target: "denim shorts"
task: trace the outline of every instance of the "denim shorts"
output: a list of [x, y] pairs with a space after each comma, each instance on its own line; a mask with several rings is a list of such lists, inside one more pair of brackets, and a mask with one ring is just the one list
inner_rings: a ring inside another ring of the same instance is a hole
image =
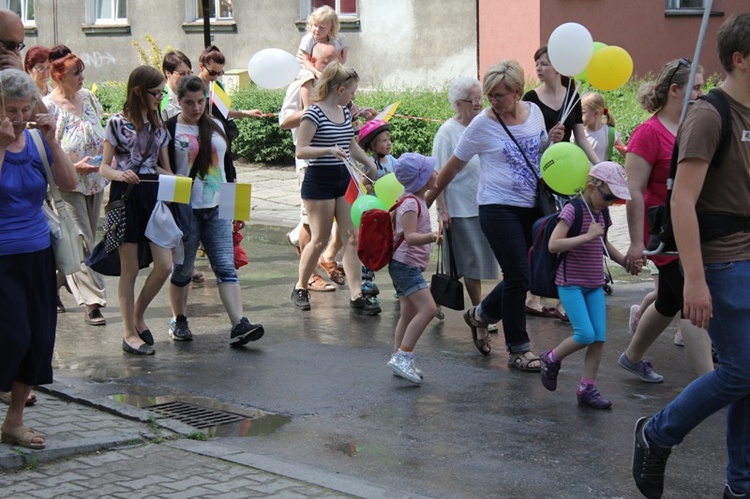
[[430, 287], [423, 277], [421, 269], [415, 266], [409, 265], [392, 259], [389, 264], [389, 274], [391, 278], [398, 297], [407, 297], [416, 292]]

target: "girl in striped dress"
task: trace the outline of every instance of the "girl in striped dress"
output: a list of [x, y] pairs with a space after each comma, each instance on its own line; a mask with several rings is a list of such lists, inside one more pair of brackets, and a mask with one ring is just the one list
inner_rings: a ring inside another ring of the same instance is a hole
[[591, 168], [587, 185], [581, 195], [585, 205], [580, 212], [582, 229], [578, 235], [568, 237], [569, 228], [573, 225], [576, 213], [573, 201], [567, 204], [560, 213], [558, 223], [549, 239], [549, 252], [554, 253], [567, 253], [564, 262], [558, 267], [555, 280], [561, 301], [570, 319], [574, 334], [564, 340], [554, 349], [541, 354], [541, 380], [546, 389], [553, 391], [557, 388], [557, 377], [563, 359], [574, 352], [586, 348], [583, 371], [577, 395], [579, 405], [600, 409], [608, 409], [613, 404], [599, 393], [595, 385], [606, 335], [606, 306], [603, 288], [604, 276], [602, 271], [603, 245], [611, 259], [624, 267], [624, 257], [606, 238], [606, 224], [609, 219], [604, 213], [613, 202], [619, 199], [630, 200], [624, 168], [613, 162], [602, 162]]

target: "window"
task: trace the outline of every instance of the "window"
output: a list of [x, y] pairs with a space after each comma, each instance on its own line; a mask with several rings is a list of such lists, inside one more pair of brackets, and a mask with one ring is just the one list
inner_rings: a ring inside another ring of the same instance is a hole
[[210, 14], [212, 20], [229, 20], [233, 19], [233, 6], [234, 0], [196, 0], [195, 6], [196, 12], [194, 20], [203, 20], [203, 14], [204, 2], [208, 1], [208, 6]]
[[314, 10], [325, 5], [329, 6], [335, 10], [340, 17], [357, 17], [357, 0], [301, 0], [301, 18], [306, 19], [309, 14]]
[[17, 14], [21, 19], [25, 25], [35, 25], [35, 0], [4, 0], [0, 2], [0, 6], [9, 10]]
[[666, 0], [666, 10], [702, 10], [704, 7], [704, 0]]
[[119, 24], [127, 22], [127, 0], [94, 0], [94, 16], [96, 24]]

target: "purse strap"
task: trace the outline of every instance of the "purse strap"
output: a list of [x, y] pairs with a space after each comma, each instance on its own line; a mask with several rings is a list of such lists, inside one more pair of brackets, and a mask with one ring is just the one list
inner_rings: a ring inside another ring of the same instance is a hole
[[[145, 147], [142, 154], [142, 160], [139, 166], [138, 165], [137, 173], [139, 173], [146, 160], [146, 155], [152, 146], [155, 139], [155, 133], [151, 132], [149, 138]], [[127, 201], [128, 197], [135, 185], [136, 184], [128, 184], [126, 189], [121, 198], [123, 202]]]
[[523, 149], [518, 142], [494, 108], [491, 108], [495, 116], [499, 123], [503, 128], [506, 133], [511, 139], [517, 147], [521, 153], [528, 167], [532, 172], [535, 178], [539, 178], [531, 163], [525, 153]]
[[59, 190], [55, 183], [51, 168], [41, 135], [38, 129], [30, 129], [29, 133], [37, 149], [39, 155], [44, 166], [49, 187], [55, 206], [59, 213], [61, 209], [65, 209], [63, 203]]

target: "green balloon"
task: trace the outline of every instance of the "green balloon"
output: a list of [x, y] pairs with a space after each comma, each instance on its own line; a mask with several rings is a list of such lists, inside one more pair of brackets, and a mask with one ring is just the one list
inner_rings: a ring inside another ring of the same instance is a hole
[[[575, 80], [580, 80], [584, 84], [588, 84], [588, 67], [575, 76]], [[603, 48], [608, 46], [602, 42], [594, 41], [593, 44], [593, 50], [592, 55]]]
[[590, 163], [585, 152], [575, 144], [568, 142], [560, 142], [549, 146], [542, 156], [540, 166], [542, 177], [547, 185], [553, 190], [560, 194], [567, 195], [573, 195], [586, 186], [590, 167]]
[[403, 185], [397, 180], [394, 173], [389, 173], [377, 180], [375, 182], [373, 186], [375, 194], [383, 203], [386, 207], [386, 209], [390, 209], [398, 200], [404, 189]]
[[352, 221], [355, 227], [359, 228], [362, 214], [367, 211], [373, 209], [377, 209], [388, 210], [381, 200], [374, 196], [370, 195], [361, 195], [352, 204], [350, 212]]

